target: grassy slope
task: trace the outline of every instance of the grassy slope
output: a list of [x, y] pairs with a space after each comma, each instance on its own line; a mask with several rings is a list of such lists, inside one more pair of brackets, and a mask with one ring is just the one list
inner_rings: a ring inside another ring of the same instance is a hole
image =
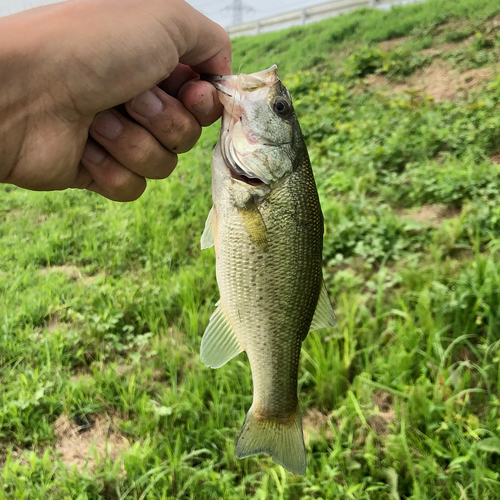
[[[212, 251], [199, 251], [199, 239], [210, 204], [209, 153], [217, 140], [217, 126], [206, 131], [196, 150], [186, 155], [169, 181], [151, 183], [145, 195], [134, 204], [115, 204], [85, 192], [31, 193], [5, 186], [0, 189], [0, 292], [4, 305], [0, 313], [0, 449], [4, 458], [0, 498], [158, 499], [163, 498], [209, 498], [495, 499], [500, 497], [500, 265], [497, 260], [500, 240], [500, 166], [489, 158], [500, 145], [500, 79], [493, 76], [498, 64], [498, 32], [487, 30], [487, 19], [500, 10], [495, 0], [432, 1], [383, 13], [365, 10], [305, 27], [234, 41], [235, 67], [250, 72], [277, 62], [292, 93], [313, 160], [326, 220], [325, 277], [337, 310], [338, 328], [309, 335], [304, 347], [300, 371], [300, 395], [307, 421], [309, 468], [304, 479], [291, 476], [265, 458], [236, 461], [233, 446], [251, 399], [251, 371], [243, 355], [217, 371], [206, 370], [197, 357], [201, 336], [217, 297]], [[80, 473], [57, 458], [54, 423], [62, 413], [77, 421], [107, 414], [132, 445], [124, 456], [125, 472], [106, 458], [98, 458], [96, 470]], [[485, 65], [495, 69], [483, 87], [452, 101], [437, 102], [421, 93], [387, 95], [363, 85], [357, 77], [377, 70], [397, 79], [414, 67], [429, 64], [432, 57], [457, 70]], [[438, 226], [401, 217], [402, 210], [440, 203], [449, 217]], [[447, 54], [419, 55], [416, 51], [480, 31], [472, 41]], [[378, 50], [375, 42], [408, 35], [401, 48], [387, 54]]]

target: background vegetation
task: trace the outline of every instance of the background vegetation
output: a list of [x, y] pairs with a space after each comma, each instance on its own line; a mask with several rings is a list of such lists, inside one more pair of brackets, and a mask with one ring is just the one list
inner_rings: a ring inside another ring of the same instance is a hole
[[234, 459], [234, 444], [252, 397], [250, 368], [243, 354], [216, 372], [203, 367], [198, 354], [201, 337], [217, 299], [213, 250], [200, 253], [199, 240], [210, 205], [210, 154], [218, 138], [218, 124], [205, 131], [196, 149], [185, 155], [169, 181], [151, 182], [143, 198], [131, 204], [116, 204], [88, 192], [34, 193], [7, 186], [0, 187], [0, 499], [402, 499], [500, 499], [500, 76], [500, 4], [495, 0], [431, 0], [426, 3], [379, 12], [366, 9], [304, 27], [234, 41], [234, 69], [249, 73], [276, 63], [292, 95], [313, 162], [326, 222], [324, 275], [337, 312], [338, 328], [310, 334], [304, 344], [299, 384], [309, 463], [306, 477], [292, 476], [266, 458]]

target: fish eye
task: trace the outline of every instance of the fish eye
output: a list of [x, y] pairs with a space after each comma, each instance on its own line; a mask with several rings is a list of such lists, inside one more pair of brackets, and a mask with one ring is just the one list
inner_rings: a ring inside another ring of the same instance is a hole
[[285, 118], [289, 117], [291, 110], [291, 105], [286, 99], [282, 98], [277, 98], [274, 102], [273, 107], [275, 112], [280, 116], [284, 118]]

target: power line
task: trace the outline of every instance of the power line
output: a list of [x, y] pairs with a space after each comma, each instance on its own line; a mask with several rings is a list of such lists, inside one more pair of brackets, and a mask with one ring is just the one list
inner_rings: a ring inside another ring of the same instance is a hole
[[253, 19], [257, 16], [261, 18], [287, 13], [292, 11], [317, 5], [325, 2], [325, 0], [293, 0], [289, 3], [283, 6], [275, 5], [273, 6], [268, 3], [264, 8], [260, 8], [263, 2], [257, 0], [253, 7], [248, 5], [242, 0], [230, 0], [230, 4], [220, 8], [221, 1], [205, 0], [188, 0], [192, 6], [212, 18], [219, 18], [221, 13], [225, 11], [227, 16], [231, 16], [232, 21], [229, 25], [236, 26], [244, 23], [244, 14], [251, 12], [254, 14], [249, 18]]

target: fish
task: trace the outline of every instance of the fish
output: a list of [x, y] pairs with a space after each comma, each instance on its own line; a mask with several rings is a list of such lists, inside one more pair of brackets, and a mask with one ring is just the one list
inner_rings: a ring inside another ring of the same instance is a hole
[[247, 74], [202, 77], [216, 87], [223, 109], [220, 138], [214, 150], [212, 164], [212, 205], [201, 240], [202, 249], [215, 247], [216, 275], [220, 298], [202, 338], [200, 352], [202, 362], [208, 367], [219, 368], [241, 352], [246, 351], [252, 372], [253, 402], [246, 416], [236, 444], [236, 457], [240, 459], [263, 453], [292, 473], [303, 475], [306, 471], [306, 456], [297, 390], [299, 359], [302, 343], [310, 331], [335, 325], [334, 313], [322, 276], [322, 255], [324, 222], [317, 190], [306, 146], [289, 92], [278, 76], [277, 65], [263, 71]]

